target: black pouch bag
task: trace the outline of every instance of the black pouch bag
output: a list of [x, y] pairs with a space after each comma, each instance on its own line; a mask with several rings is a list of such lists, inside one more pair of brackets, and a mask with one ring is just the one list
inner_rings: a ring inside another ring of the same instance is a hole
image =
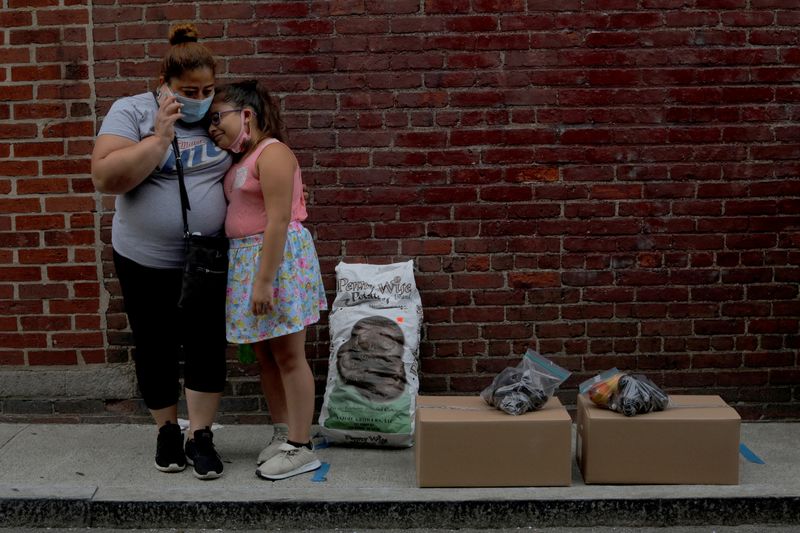
[[180, 308], [187, 308], [198, 302], [210, 299], [215, 300], [220, 296], [224, 297], [227, 281], [228, 257], [228, 239], [221, 237], [190, 235], [186, 239], [186, 254], [182, 280], [182, 286], [180, 298], [178, 304]]
[[227, 281], [229, 241], [226, 237], [191, 234], [188, 226], [187, 211], [191, 209], [186, 189], [181, 159], [176, 137], [172, 143], [176, 161], [176, 169], [178, 174], [185, 243], [185, 260], [183, 272], [181, 293], [178, 303], [179, 307], [185, 309], [207, 301], [215, 301], [219, 298], [224, 299]]

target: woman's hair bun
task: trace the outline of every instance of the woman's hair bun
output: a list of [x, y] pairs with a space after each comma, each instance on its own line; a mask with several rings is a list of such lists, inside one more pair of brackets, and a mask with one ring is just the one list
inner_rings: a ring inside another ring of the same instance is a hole
[[178, 24], [170, 28], [169, 41], [171, 45], [175, 45], [188, 42], [198, 42], [199, 33], [195, 25], [190, 23], [185, 23], [183, 24]]

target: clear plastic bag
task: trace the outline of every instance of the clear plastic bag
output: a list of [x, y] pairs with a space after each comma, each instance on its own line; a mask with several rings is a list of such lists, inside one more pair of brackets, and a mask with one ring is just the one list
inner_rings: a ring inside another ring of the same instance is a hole
[[592, 402], [601, 407], [607, 407], [613, 395], [617, 391], [618, 381], [623, 374], [616, 368], [612, 368], [580, 384], [579, 389], [580, 393], [588, 395]]
[[669, 404], [669, 396], [644, 375], [622, 375], [619, 380], [616, 394], [612, 396], [609, 408], [627, 416], [665, 410]]
[[579, 392], [586, 395], [597, 405], [630, 416], [664, 410], [669, 406], [669, 396], [644, 375], [631, 375], [621, 372], [615, 367], [579, 384]]
[[519, 415], [529, 411], [541, 409], [554, 394], [560, 385], [569, 377], [570, 373], [534, 351], [529, 349], [519, 364], [515, 367], [509, 367], [500, 372], [489, 386], [481, 392], [481, 396], [486, 403], [512, 415]]

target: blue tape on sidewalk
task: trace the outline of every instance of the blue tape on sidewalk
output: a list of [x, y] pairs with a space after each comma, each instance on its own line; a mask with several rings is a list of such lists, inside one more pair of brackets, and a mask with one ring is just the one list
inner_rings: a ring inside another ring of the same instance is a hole
[[322, 482], [327, 481], [326, 476], [330, 468], [329, 463], [323, 462], [320, 467], [320, 468], [316, 470], [311, 480], [314, 482]]
[[740, 443], [739, 451], [742, 456], [748, 461], [752, 463], [759, 464], [765, 464], [765, 462], [757, 455], [744, 444]]

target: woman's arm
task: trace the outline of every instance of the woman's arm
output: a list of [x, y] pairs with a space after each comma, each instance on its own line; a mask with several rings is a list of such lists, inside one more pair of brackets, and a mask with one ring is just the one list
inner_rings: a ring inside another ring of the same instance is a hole
[[92, 155], [92, 181], [98, 191], [111, 194], [121, 194], [130, 191], [147, 178], [161, 161], [175, 134], [174, 129], [174, 122], [181, 117], [180, 106], [172, 95], [162, 94], [159, 101], [160, 105], [155, 120], [154, 135], [137, 142], [127, 138], [115, 135], [102, 135], [97, 138]]
[[96, 189], [102, 193], [117, 194], [125, 193], [133, 189], [148, 177], [160, 162], [171, 141], [157, 136], [148, 137], [139, 142], [115, 135], [102, 135], [97, 138], [92, 155], [92, 180]]
[[291, 221], [293, 186], [294, 175], [297, 164], [295, 157], [288, 147], [280, 143], [274, 143], [263, 150], [256, 162], [267, 215], [267, 223], [264, 233], [260, 266], [254, 282], [251, 306], [254, 314], [264, 314], [273, 308], [273, 289], [277, 271], [283, 259], [288, 227]]

